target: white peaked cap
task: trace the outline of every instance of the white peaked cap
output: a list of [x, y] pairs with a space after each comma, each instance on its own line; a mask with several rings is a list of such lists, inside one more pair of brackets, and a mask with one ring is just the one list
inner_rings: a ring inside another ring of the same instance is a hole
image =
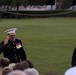
[[6, 33], [11, 35], [15, 35], [16, 33], [17, 28], [13, 28], [9, 29], [5, 31]]
[[66, 75], [76, 75], [76, 67], [73, 67], [69, 69], [63, 74]]

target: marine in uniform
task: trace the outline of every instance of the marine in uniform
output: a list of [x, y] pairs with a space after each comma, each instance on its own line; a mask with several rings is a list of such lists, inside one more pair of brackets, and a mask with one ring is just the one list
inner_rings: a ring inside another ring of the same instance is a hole
[[26, 60], [26, 52], [24, 50], [21, 40], [16, 38], [16, 32], [17, 28], [11, 28], [13, 29], [9, 29], [5, 31], [7, 36], [6, 35], [6, 39], [0, 43], [0, 55], [3, 51], [4, 58], [5, 57], [9, 59], [11, 63], [16, 63], [21, 61]]

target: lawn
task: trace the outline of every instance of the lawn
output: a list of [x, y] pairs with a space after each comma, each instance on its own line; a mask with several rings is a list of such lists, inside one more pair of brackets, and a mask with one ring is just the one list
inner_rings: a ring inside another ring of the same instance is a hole
[[[54, 73], [56, 75], [63, 75], [66, 70], [71, 67], [71, 60], [73, 51], [76, 45], [76, 18], [70, 17], [72, 18], [68, 17], [61, 17], [63, 18], [57, 17], [59, 18], [56, 17], [52, 18], [34, 18], [20, 19], [16, 20], [18, 19], [1, 19], [0, 22], [0, 42], [5, 39], [6, 33], [5, 35], [4, 31], [10, 28], [15, 27], [17, 28], [17, 37], [22, 40], [23, 44], [23, 46], [27, 54], [27, 58], [33, 63], [35, 67], [40, 73], [40, 75], [45, 75], [47, 73]], [[0, 58], [4, 57], [3, 56], [1, 53]]]

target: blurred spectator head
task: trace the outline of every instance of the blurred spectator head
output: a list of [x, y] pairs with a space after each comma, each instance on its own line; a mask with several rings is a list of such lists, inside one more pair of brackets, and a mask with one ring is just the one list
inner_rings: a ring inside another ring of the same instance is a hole
[[13, 72], [13, 68], [8, 67], [4, 67], [2, 71], [2, 75], [5, 75], [11, 72], [12, 70]]
[[23, 71], [19, 70], [15, 70], [11, 72], [6, 75], [26, 75]]
[[13, 68], [13, 70], [23, 70], [29, 68], [29, 66], [27, 62], [26, 61], [24, 62], [23, 60], [22, 62], [16, 63], [16, 64]]
[[12, 68], [16, 65], [16, 63], [13, 63], [9, 64], [9, 67]]
[[34, 68], [29, 68], [24, 70], [25, 74], [30, 75], [39, 75], [39, 72]]
[[4, 67], [3, 68], [9, 65], [10, 64], [10, 60], [7, 58], [2, 58], [0, 61], [0, 66]]
[[29, 68], [34, 68], [34, 67], [33, 63], [29, 60], [24, 60], [29, 64]]

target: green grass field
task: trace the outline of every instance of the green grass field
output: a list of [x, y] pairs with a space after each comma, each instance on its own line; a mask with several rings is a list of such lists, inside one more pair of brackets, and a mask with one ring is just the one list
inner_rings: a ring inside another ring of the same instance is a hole
[[[20, 20], [14, 19], [4, 19], [0, 20], [0, 42], [5, 39], [6, 34], [3, 32], [6, 30], [13, 27], [17, 27], [18, 31], [17, 29], [17, 37], [21, 39], [23, 43], [24, 49], [25, 49], [27, 54], [27, 58], [33, 63], [35, 67], [40, 73], [40, 75], [43, 75], [47, 73], [54, 73], [58, 75], [63, 75], [66, 70], [71, 67], [71, 61], [72, 55], [74, 48], [76, 45], [76, 18], [68, 18], [70, 17], [66, 18], [67, 17], [63, 18], [38, 18], [19, 19]], [[0, 58], [2, 58], [2, 54], [1, 53]]]

